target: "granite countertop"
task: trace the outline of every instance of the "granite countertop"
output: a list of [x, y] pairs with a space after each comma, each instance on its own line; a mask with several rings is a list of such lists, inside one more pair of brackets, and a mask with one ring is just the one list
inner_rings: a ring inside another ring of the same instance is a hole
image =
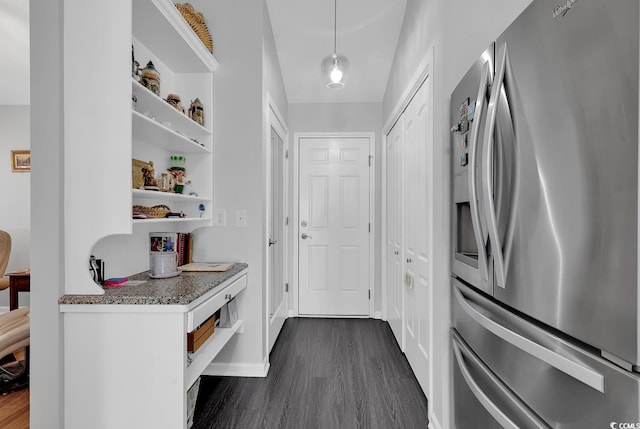
[[148, 280], [140, 285], [125, 285], [116, 289], [105, 289], [105, 295], [65, 295], [60, 298], [59, 304], [99, 304], [142, 305], [187, 305], [247, 268], [249, 264], [243, 263], [234, 263], [232, 268], [224, 272], [182, 272], [179, 276], [165, 279], [151, 279], [147, 273], [140, 273], [129, 277], [130, 280]]

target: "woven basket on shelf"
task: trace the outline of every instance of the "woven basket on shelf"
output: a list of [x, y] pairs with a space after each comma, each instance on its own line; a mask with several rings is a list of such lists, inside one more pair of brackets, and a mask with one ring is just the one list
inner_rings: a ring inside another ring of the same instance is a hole
[[168, 206], [164, 205], [158, 205], [151, 207], [144, 206], [138, 205], [134, 205], [132, 208], [133, 213], [143, 215], [149, 218], [164, 218], [167, 214], [171, 212], [171, 210]]
[[210, 34], [203, 15], [195, 10], [192, 5], [188, 3], [182, 4], [175, 4], [187, 23], [188, 23], [194, 32], [200, 39], [206, 48], [213, 54], [213, 41]]

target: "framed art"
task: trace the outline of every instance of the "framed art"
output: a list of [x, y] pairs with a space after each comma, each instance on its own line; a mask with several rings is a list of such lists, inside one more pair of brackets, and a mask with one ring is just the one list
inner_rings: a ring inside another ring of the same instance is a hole
[[12, 172], [30, 172], [31, 168], [31, 159], [30, 150], [11, 150], [11, 164]]

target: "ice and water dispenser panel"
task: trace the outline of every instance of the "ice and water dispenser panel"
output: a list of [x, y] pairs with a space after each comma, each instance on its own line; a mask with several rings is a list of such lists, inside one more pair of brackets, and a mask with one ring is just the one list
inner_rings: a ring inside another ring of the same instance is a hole
[[469, 145], [470, 133], [470, 123], [473, 119], [475, 105], [467, 98], [460, 103], [459, 115], [453, 118], [454, 124], [451, 134], [453, 165], [453, 191], [454, 207], [453, 232], [454, 258], [459, 262], [478, 268], [478, 250], [474, 235], [472, 223], [469, 186], [470, 149]]

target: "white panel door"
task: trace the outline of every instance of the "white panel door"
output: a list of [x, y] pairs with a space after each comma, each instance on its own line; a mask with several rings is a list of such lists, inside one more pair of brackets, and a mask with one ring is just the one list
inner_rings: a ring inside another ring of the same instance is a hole
[[387, 319], [399, 345], [404, 351], [403, 330], [403, 301], [404, 297], [402, 281], [402, 152], [403, 118], [401, 118], [387, 136], [386, 146], [386, 271], [387, 305]]
[[370, 186], [369, 179], [369, 138], [361, 137], [345, 138], [300, 138], [299, 143], [299, 223], [298, 227], [299, 253], [299, 315], [316, 315], [365, 316], [369, 314], [369, 252], [370, 248], [369, 211]]
[[427, 78], [412, 100], [404, 114], [404, 225], [404, 245], [405, 273], [410, 277], [404, 281], [405, 299], [405, 324], [404, 335], [406, 356], [416, 376], [424, 391], [428, 393], [430, 316], [431, 260], [431, 236], [432, 190], [427, 168], [431, 159], [433, 140], [430, 119], [431, 114], [430, 93], [431, 79]]
[[269, 328], [268, 334], [269, 352], [273, 346], [286, 319], [288, 306], [285, 285], [285, 207], [284, 180], [285, 172], [284, 145], [283, 138], [276, 129], [271, 127], [270, 152], [269, 196], [268, 220], [267, 224], [268, 230], [268, 250], [267, 254], [268, 262], [268, 304], [269, 316], [268, 320]]

